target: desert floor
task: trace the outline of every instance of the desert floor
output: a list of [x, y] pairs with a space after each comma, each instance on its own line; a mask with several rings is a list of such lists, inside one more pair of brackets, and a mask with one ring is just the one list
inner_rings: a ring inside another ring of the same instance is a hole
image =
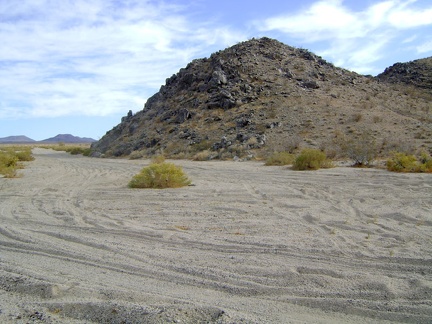
[[259, 162], [205, 162], [175, 161], [191, 178], [194, 186], [164, 190], [128, 189], [127, 182], [142, 168], [150, 163], [146, 160], [99, 159], [34, 148], [35, 161], [28, 163], [19, 179], [0, 178], [0, 323], [167, 323], [364, 323], [391, 322], [432, 323], [432, 174], [393, 174], [384, 170], [341, 167], [311, 172], [297, 172], [284, 167], [267, 167]]

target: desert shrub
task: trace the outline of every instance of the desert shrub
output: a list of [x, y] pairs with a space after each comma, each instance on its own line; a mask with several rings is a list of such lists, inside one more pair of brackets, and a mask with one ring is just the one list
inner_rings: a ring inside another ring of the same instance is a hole
[[152, 188], [156, 189], [171, 188], [177, 188], [189, 185], [191, 183], [190, 181], [181, 168], [171, 163], [161, 162], [163, 163], [153, 163], [147, 167], [143, 168], [140, 173], [134, 176], [128, 185], [131, 188]]
[[65, 147], [65, 151], [73, 155], [76, 155], [81, 154], [85, 156], [89, 156], [91, 153], [91, 148], [89, 147], [75, 146], [71, 146], [69, 147]]
[[192, 160], [197, 161], [203, 161], [210, 160], [212, 157], [212, 152], [209, 150], [205, 150], [197, 153], [192, 157]]
[[89, 146], [88, 148], [85, 148], [82, 153], [84, 156], [90, 156], [92, 152], [92, 150]]
[[14, 154], [10, 153], [11, 152], [0, 151], [0, 174], [4, 175], [6, 177], [14, 177], [16, 174], [17, 165], [18, 161], [18, 157]]
[[19, 161], [33, 161], [34, 159], [33, 154], [32, 156], [31, 148], [23, 148], [23, 149], [16, 151], [16, 155]]
[[289, 165], [294, 163], [295, 157], [293, 154], [283, 151], [285, 152], [278, 152], [274, 153], [269, 157], [267, 159], [265, 164], [266, 166], [279, 165], [279, 166], [284, 165]]
[[203, 151], [209, 150], [211, 148], [212, 144], [211, 142], [207, 140], [204, 140], [198, 143], [193, 144], [190, 148], [192, 153], [197, 153]]
[[296, 158], [293, 165], [293, 170], [316, 170], [320, 168], [328, 168], [332, 166], [332, 163], [327, 158], [325, 153], [319, 150], [315, 149], [304, 149]]
[[82, 154], [84, 149], [80, 147], [68, 147], [66, 150], [66, 152], [70, 153], [71, 155], [75, 155]]
[[368, 133], [364, 132], [366, 133], [361, 134], [359, 138], [346, 141], [341, 144], [341, 148], [344, 153], [353, 161], [353, 166], [370, 166], [378, 155], [378, 150], [375, 139]]
[[31, 147], [16, 147], [10, 146], [12, 147], [8, 147], [0, 149], [0, 174], [6, 177], [10, 178], [18, 176], [16, 170], [23, 168], [23, 164], [18, 163], [24, 161], [30, 161], [35, 160], [31, 153]]
[[425, 152], [421, 152], [419, 159], [414, 155], [409, 155], [404, 153], [396, 152], [391, 158], [387, 160], [387, 168], [389, 171], [400, 172], [425, 172], [432, 173], [432, 158]]
[[39, 146], [46, 149], [51, 149], [57, 151], [63, 151], [68, 153], [72, 155], [76, 155], [81, 154], [85, 156], [90, 156], [91, 152], [91, 148], [86, 144], [80, 145], [67, 145], [59, 141], [58, 145], [47, 145]]
[[140, 159], [144, 157], [145, 156], [145, 152], [144, 151], [136, 150], [132, 152], [131, 153], [129, 156], [130, 161], [131, 160]]

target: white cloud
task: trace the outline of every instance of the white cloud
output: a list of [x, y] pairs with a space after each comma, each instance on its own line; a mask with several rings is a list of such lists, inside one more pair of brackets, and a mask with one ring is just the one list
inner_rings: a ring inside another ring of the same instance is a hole
[[188, 19], [186, 8], [162, 2], [144, 1], [124, 1], [80, 0], [56, 2], [46, 0], [14, 2], [0, 1], [0, 65], [0, 117], [16, 116], [104, 115], [141, 109], [147, 97], [153, 94], [166, 78], [193, 59], [205, 52], [214, 44], [233, 44], [242, 33], [235, 33], [204, 23], [193, 22]]
[[421, 54], [426, 53], [431, 53], [432, 51], [432, 40], [430, 40], [423, 43], [416, 47], [417, 52]]
[[[319, 48], [313, 50], [336, 64], [359, 72], [370, 73], [375, 69], [374, 62], [382, 57], [391, 42], [409, 45], [412, 52], [427, 53], [432, 51], [430, 38], [417, 28], [432, 25], [432, 4], [420, 6], [421, 1], [406, 1], [390, 0], [378, 2], [360, 11], [351, 10], [343, 0], [318, 0], [302, 11], [268, 18], [259, 23], [240, 22], [235, 28], [234, 23], [215, 20], [210, 13], [204, 18], [194, 8], [195, 1], [177, 6], [173, 1], [130, 0], [126, 1], [108, 0], [77, 0], [60, 1], [40, 0], [0, 1], [0, 119], [24, 116], [107, 115], [141, 109], [146, 99], [157, 91], [167, 78], [195, 58], [206, 56], [215, 51], [264, 32], [280, 32], [299, 41], [301, 46], [314, 45]], [[411, 29], [416, 35], [408, 34]]]
[[325, 39], [332, 39], [337, 32], [342, 37], [346, 31], [348, 37], [354, 30], [355, 34], [364, 32], [359, 28], [359, 22], [354, 15], [341, 5], [342, 1], [338, 0], [332, 0], [330, 1], [319, 1], [315, 3], [307, 10], [294, 15], [283, 15], [267, 19], [260, 28], [262, 30], [279, 30], [299, 38], [306, 37], [306, 42], [312, 42]]
[[[279, 16], [269, 18], [257, 24], [257, 28], [263, 31], [280, 31], [301, 42], [307, 44], [324, 43], [326, 48], [317, 52], [342, 66], [364, 73], [376, 72], [373, 63], [379, 60], [387, 49], [388, 44], [402, 36], [400, 31], [427, 26], [432, 27], [432, 5], [420, 8], [415, 0], [403, 1], [393, 0], [383, 1], [373, 4], [361, 11], [355, 11], [348, 8], [342, 0], [322, 0], [314, 3], [306, 10], [292, 14], [283, 14]], [[425, 46], [418, 47], [418, 51], [427, 52], [429, 47], [427, 42]], [[410, 39], [414, 40], [413, 36], [408, 37], [404, 36], [405, 40]], [[403, 43], [403, 39], [399, 42]]]
[[[388, 22], [394, 27], [400, 29], [405, 29], [424, 26], [427, 25], [432, 25], [432, 7], [423, 9], [417, 9], [407, 8], [407, 4], [403, 4], [396, 7], [396, 9], [390, 12], [388, 18]], [[408, 1], [408, 5], [411, 1]]]

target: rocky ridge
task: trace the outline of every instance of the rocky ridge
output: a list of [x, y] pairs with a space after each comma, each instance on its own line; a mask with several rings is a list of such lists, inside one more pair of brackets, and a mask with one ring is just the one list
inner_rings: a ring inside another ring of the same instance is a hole
[[384, 77], [375, 78], [362, 75], [337, 67], [305, 49], [291, 47], [269, 38], [249, 40], [213, 54], [208, 58], [194, 60], [176, 74], [170, 77], [157, 93], [148, 99], [143, 109], [135, 114], [130, 111], [116, 126], [92, 146], [94, 156], [146, 156], [162, 153], [169, 157], [190, 157], [202, 151], [207, 152], [207, 158], [250, 158], [267, 154], [273, 151], [290, 150], [306, 146], [319, 147], [334, 155], [341, 140], [357, 141], [365, 134], [370, 135], [384, 150], [403, 144], [412, 148], [432, 150], [431, 94], [420, 87], [408, 88], [403, 84], [393, 84]]
[[432, 57], [431, 57], [404, 63], [396, 63], [377, 76], [377, 79], [388, 82], [395, 83], [401, 83], [431, 90], [432, 92]]

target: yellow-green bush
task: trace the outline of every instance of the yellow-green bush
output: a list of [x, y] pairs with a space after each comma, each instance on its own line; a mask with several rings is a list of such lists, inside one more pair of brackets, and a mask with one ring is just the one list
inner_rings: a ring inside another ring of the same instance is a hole
[[4, 175], [6, 177], [14, 177], [16, 174], [17, 165], [18, 161], [18, 157], [15, 155], [8, 152], [0, 151], [0, 174]]
[[387, 168], [389, 171], [400, 172], [425, 172], [432, 173], [432, 159], [426, 152], [422, 152], [419, 158], [414, 155], [410, 155], [403, 153], [395, 152], [391, 158], [387, 160]]
[[283, 151], [285, 152], [278, 152], [274, 153], [269, 157], [267, 159], [265, 165], [267, 166], [278, 165], [276, 166], [289, 165], [294, 163], [295, 157], [293, 154]]
[[333, 166], [330, 160], [328, 160], [325, 153], [319, 150], [315, 149], [303, 149], [299, 155], [296, 158], [293, 165], [293, 170], [316, 170], [320, 168], [328, 168]]
[[190, 185], [191, 182], [185, 174], [181, 168], [171, 163], [164, 162], [160, 163], [153, 163], [147, 167], [143, 168], [140, 172], [132, 178], [128, 185], [131, 188], [152, 188], [156, 189], [171, 188], [177, 188], [185, 186]]
[[91, 150], [92, 149], [88, 148], [77, 146], [66, 147], [68, 148], [66, 150], [64, 150], [72, 155], [76, 155], [81, 154], [87, 156], [90, 154]]
[[66, 144], [60, 142], [58, 145], [48, 145], [40, 146], [43, 148], [56, 150], [54, 151], [63, 151], [71, 154], [72, 155], [76, 155], [81, 154], [85, 156], [89, 156], [91, 153], [91, 149], [88, 144], [74, 145], [64, 145]]
[[29, 147], [11, 146], [9, 147], [0, 148], [0, 174], [6, 177], [10, 178], [18, 176], [17, 175], [16, 169], [22, 168], [22, 164], [18, 162], [26, 161], [30, 161], [35, 160], [31, 153], [31, 148]]
[[23, 148], [23, 149], [16, 151], [16, 155], [19, 161], [33, 161], [34, 159], [33, 154], [32, 156], [31, 148]]

